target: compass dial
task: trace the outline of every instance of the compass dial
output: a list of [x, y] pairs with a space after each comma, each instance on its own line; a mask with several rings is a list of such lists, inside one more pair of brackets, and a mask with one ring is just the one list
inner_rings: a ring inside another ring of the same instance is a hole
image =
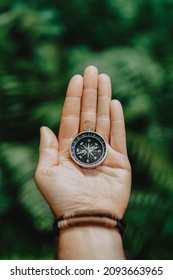
[[103, 137], [99, 134], [95, 132], [91, 131], [84, 131], [86, 132], [79, 133], [73, 140], [71, 144], [70, 151], [71, 156], [74, 161], [79, 165], [86, 168], [93, 168], [101, 164], [104, 160], [106, 156], [107, 152], [107, 148], [106, 143]]

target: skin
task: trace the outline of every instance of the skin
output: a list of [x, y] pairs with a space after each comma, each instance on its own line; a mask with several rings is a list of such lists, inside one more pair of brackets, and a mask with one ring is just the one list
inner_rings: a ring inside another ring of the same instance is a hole
[[[69, 83], [62, 111], [60, 127], [58, 137], [48, 127], [42, 127], [40, 130], [41, 134], [39, 152], [39, 160], [35, 175], [36, 184], [57, 217], [67, 210], [75, 210], [98, 209], [108, 210], [116, 214], [119, 218], [123, 217], [129, 201], [131, 185], [131, 167], [128, 159], [126, 145], [126, 137], [123, 112], [121, 104], [118, 100], [111, 100], [111, 84], [109, 76], [105, 74], [98, 74], [97, 68], [93, 66], [89, 66], [85, 69], [83, 77], [79, 75], [73, 76]], [[110, 230], [97, 227], [85, 227], [80, 228], [76, 227], [67, 230], [63, 230], [60, 236], [59, 250], [62, 259], [103, 259], [124, 258], [121, 239], [119, 234], [114, 230], [115, 234]], [[70, 156], [69, 149], [72, 139], [80, 132], [84, 131], [83, 125], [86, 120], [92, 121], [94, 126], [94, 130], [103, 136], [107, 142], [108, 152], [106, 159], [101, 165], [93, 169], [85, 169], [80, 167], [73, 162]], [[80, 250], [75, 250], [75, 254], [71, 253], [74, 249], [71, 243], [67, 242], [70, 238], [79, 243], [84, 237], [92, 241], [92, 249], [98, 242], [98, 234], [102, 235], [103, 240], [111, 241], [109, 246], [97, 254], [93, 253], [96, 250], [87, 250], [86, 246]], [[113, 244], [117, 248], [117, 256], [111, 253]]]

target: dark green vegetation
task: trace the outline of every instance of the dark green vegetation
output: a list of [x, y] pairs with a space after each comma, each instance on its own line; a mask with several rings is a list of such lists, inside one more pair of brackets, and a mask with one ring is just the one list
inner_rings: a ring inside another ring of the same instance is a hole
[[119, 99], [123, 105], [126, 120], [128, 151], [133, 170], [133, 185], [131, 199], [126, 215], [128, 225], [124, 240], [127, 254], [130, 259], [173, 259], [173, 101], [173, 0], [71, 0], [67, 1], [53, 0], [0, 0], [0, 63], [1, 125], [1, 174], [0, 197], [0, 259], [52, 259], [54, 254], [54, 244], [51, 230], [52, 220], [52, 215], [47, 205], [36, 188], [33, 180], [33, 176], [38, 157], [39, 127], [46, 124], [57, 133], [60, 119], [60, 113], [68, 81], [72, 75], [78, 73], [82, 74], [83, 69], [90, 64], [96, 65], [100, 72], [106, 72], [112, 78], [113, 97]]

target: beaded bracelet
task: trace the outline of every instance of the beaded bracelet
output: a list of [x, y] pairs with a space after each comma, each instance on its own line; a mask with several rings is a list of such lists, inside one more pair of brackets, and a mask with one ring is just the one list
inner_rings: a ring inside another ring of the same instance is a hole
[[54, 225], [54, 231], [57, 236], [59, 234], [59, 230], [64, 229], [75, 226], [98, 225], [103, 226], [108, 228], [117, 229], [120, 233], [122, 236], [124, 232], [126, 227], [126, 223], [124, 219], [118, 219], [118, 217], [114, 214], [108, 211], [100, 210], [83, 210], [81, 211], [69, 211], [65, 212], [62, 216], [55, 218]]

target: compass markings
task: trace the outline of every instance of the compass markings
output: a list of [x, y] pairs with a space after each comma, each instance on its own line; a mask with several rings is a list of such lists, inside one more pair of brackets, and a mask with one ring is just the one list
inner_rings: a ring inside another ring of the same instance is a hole
[[98, 143], [94, 142], [96, 143], [91, 143], [91, 139], [87, 139], [87, 142], [89, 143], [84, 143], [83, 140], [80, 144], [81, 147], [76, 149], [76, 153], [79, 157], [80, 159], [85, 158], [86, 158], [86, 162], [88, 163], [91, 161], [88, 159], [93, 158], [94, 158], [95, 161], [98, 157], [97, 158], [96, 153], [100, 152], [101, 150], [99, 149], [98, 151]]
[[104, 159], [106, 155], [106, 144], [103, 138], [98, 134], [94, 132], [83, 132], [79, 134], [78, 134], [76, 138], [75, 137], [71, 145], [71, 155], [73, 160], [82, 167], [91, 168], [100, 164]]

